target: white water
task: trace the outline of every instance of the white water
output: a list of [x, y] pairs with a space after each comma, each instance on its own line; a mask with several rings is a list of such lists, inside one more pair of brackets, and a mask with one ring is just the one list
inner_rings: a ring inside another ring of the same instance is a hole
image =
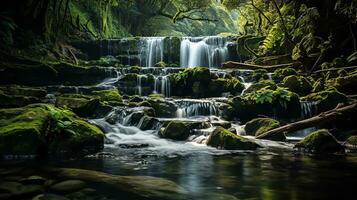
[[302, 118], [306, 118], [314, 116], [317, 112], [317, 102], [306, 101], [302, 101], [300, 102], [301, 110], [301, 116]]
[[166, 75], [164, 76], [157, 76], [155, 77], [154, 88], [154, 92], [157, 93], [162, 94], [166, 97], [170, 97], [171, 93], [171, 85], [169, 77]]
[[228, 43], [227, 38], [223, 37], [213, 36], [208, 37], [199, 37], [195, 38], [189, 37], [185, 38], [181, 41], [180, 56], [180, 67], [192, 67], [203, 66], [211, 68], [218, 67], [225, 61], [228, 59], [228, 49], [227, 47]]
[[154, 67], [156, 63], [157, 63], [164, 60], [164, 37], [150, 37], [146, 38], [142, 38], [142, 42], [144, 43], [141, 47], [141, 51], [140, 56], [141, 66], [148, 67]]
[[219, 111], [218, 107], [213, 101], [207, 100], [184, 99], [175, 101], [176, 105], [177, 103], [179, 107], [176, 113], [176, 117], [181, 118], [185, 118], [195, 116], [210, 116], [214, 115], [217, 116], [219, 115]]

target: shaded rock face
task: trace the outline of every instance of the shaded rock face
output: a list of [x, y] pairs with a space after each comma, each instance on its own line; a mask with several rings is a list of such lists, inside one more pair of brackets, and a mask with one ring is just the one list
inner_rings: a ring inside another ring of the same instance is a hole
[[[245, 127], [245, 131], [247, 135], [258, 136], [272, 129], [276, 128], [280, 126], [280, 122], [274, 119], [268, 118], [256, 118], [246, 123]], [[283, 134], [276, 135], [276, 136], [272, 138], [267, 138], [269, 139], [279, 141], [285, 140], [286, 138], [284, 134], [282, 133]]]
[[309, 94], [312, 90], [313, 89], [312, 86], [311, 82], [306, 78], [302, 76], [291, 75], [283, 79], [282, 84], [283, 86], [287, 88], [291, 91], [296, 93], [302, 96]]
[[222, 149], [231, 150], [253, 150], [258, 149], [259, 145], [252, 141], [243, 137], [237, 135], [221, 127], [218, 127], [211, 133], [207, 141], [207, 145], [218, 148]]
[[90, 124], [79, 118], [73, 113], [67, 110], [62, 110], [46, 104], [35, 104], [24, 107], [13, 109], [0, 109], [0, 155], [44, 155], [48, 153], [53, 154], [60, 154], [69, 152], [74, 154], [91, 153], [95, 152], [103, 148], [104, 134], [100, 129]]
[[56, 85], [60, 84], [73, 85], [89, 85], [98, 83], [106, 78], [112, 74], [115, 75], [111, 71], [103, 68], [97, 67], [82, 67], [64, 63], [55, 64], [50, 66], [39, 63], [37, 65], [31, 66], [14, 66], [16, 67], [0, 66], [2, 70], [0, 74], [0, 84], [16, 84], [32, 86]]
[[311, 133], [307, 136], [301, 141], [295, 145], [295, 148], [303, 149], [306, 151], [319, 154], [327, 154], [339, 152], [343, 152], [344, 150], [343, 146], [339, 144], [335, 137], [327, 130], [326, 129], [322, 129]]
[[284, 69], [279, 69], [275, 70], [273, 74], [272, 73], [272, 77], [275, 81], [280, 82], [286, 77], [294, 75], [297, 75], [297, 73], [295, 69], [291, 68], [282, 68]]
[[350, 95], [357, 94], [357, 87], [356, 89], [357, 81], [357, 73], [355, 70], [355, 72], [349, 75], [337, 78], [335, 81], [334, 85], [333, 86], [338, 89], [337, 90], [346, 94], [352, 94]]

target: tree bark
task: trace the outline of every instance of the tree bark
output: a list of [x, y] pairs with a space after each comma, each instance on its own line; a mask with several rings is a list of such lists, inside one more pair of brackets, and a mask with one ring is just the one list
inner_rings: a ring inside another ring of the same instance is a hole
[[335, 109], [322, 113], [319, 115], [310, 118], [292, 123], [273, 129], [262, 134], [256, 137], [258, 139], [267, 139], [279, 134], [286, 134], [307, 128], [319, 126], [323, 126], [337, 120], [345, 119], [348, 116], [356, 115], [357, 111], [357, 103], [341, 107], [340, 103]]

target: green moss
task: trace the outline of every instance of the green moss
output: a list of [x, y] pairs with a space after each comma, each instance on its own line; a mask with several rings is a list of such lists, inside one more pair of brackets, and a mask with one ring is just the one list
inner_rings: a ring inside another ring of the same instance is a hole
[[111, 90], [107, 90], [93, 91], [92, 94], [97, 96], [99, 97], [101, 101], [109, 102], [111, 104], [116, 104], [122, 102], [122, 97], [117, 89], [109, 89]]
[[162, 137], [177, 140], [185, 140], [189, 137], [190, 133], [190, 125], [182, 121], [171, 121], [164, 130], [161, 135]]
[[207, 141], [207, 145], [214, 147], [219, 148], [230, 150], [253, 150], [258, 149], [259, 145], [248, 139], [237, 135], [221, 127], [218, 127], [211, 133]]
[[132, 66], [130, 67], [129, 68], [130, 72], [132, 73], [139, 74], [142, 68], [141, 66]]
[[255, 92], [263, 88], [271, 89], [272, 90], [276, 90], [277, 88], [277, 87], [274, 81], [268, 80], [262, 80], [258, 82], [253, 84], [248, 88], [245, 91], [245, 93], [248, 93]]
[[297, 148], [302, 148], [306, 150], [307, 151], [315, 153], [333, 153], [343, 151], [343, 148], [329, 131], [325, 129], [321, 129], [319, 130], [311, 133], [307, 136], [301, 141], [294, 146]]
[[283, 69], [279, 69], [275, 70], [273, 74], [272, 73], [272, 78], [278, 82], [282, 81], [285, 77], [293, 75], [297, 75], [297, 73], [295, 69], [291, 68], [281, 68]]
[[356, 90], [357, 80], [357, 73], [351, 73], [350, 75], [341, 77], [338, 77], [335, 81], [333, 86], [339, 91], [348, 94], [357, 94], [357, 88]]
[[268, 71], [264, 69], [260, 69], [258, 70], [254, 70], [252, 77], [257, 81], [268, 79], [269, 79], [269, 77], [267, 73], [268, 73]]
[[357, 136], [350, 136], [346, 141], [346, 142], [348, 145], [357, 146]]
[[155, 67], [163, 68], [167, 67], [167, 64], [165, 62], [161, 61], [157, 63], [156, 62]]
[[59, 109], [47, 104], [33, 104], [25, 107], [13, 109], [0, 109], [0, 154], [44, 154], [48, 152], [52, 153], [71, 152], [93, 152], [102, 148], [104, 134], [100, 129], [84, 121], [71, 112], [71, 111]]
[[321, 92], [309, 94], [309, 95], [301, 99], [304, 100], [317, 102], [317, 107], [320, 112], [321, 112], [333, 109], [334, 108], [340, 103], [346, 103], [348, 100], [348, 98], [343, 94], [337, 91], [332, 89], [333, 90], [326, 90]]
[[[272, 129], [276, 128], [280, 126], [280, 122], [274, 119], [270, 118], [256, 118], [246, 123], [245, 128], [246, 134], [249, 135], [258, 136]], [[285, 139], [285, 137], [283, 134], [284, 137], [280, 138], [274, 138], [272, 139], [280, 140]]]
[[311, 82], [306, 78], [302, 76], [290, 75], [292, 76], [285, 77], [282, 84], [283, 86], [296, 93], [303, 96], [308, 94], [313, 90]]

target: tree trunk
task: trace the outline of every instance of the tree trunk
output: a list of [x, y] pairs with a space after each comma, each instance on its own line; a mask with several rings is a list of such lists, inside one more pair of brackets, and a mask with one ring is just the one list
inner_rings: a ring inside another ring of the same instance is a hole
[[308, 119], [303, 120], [292, 123], [273, 129], [262, 134], [256, 137], [258, 139], [267, 139], [279, 134], [286, 134], [307, 128], [319, 126], [323, 126], [330, 123], [335, 121], [336, 120], [342, 120], [347, 118], [345, 117], [356, 115], [357, 111], [357, 103], [341, 107], [340, 104], [334, 109], [320, 114], [320, 115], [315, 116]]

